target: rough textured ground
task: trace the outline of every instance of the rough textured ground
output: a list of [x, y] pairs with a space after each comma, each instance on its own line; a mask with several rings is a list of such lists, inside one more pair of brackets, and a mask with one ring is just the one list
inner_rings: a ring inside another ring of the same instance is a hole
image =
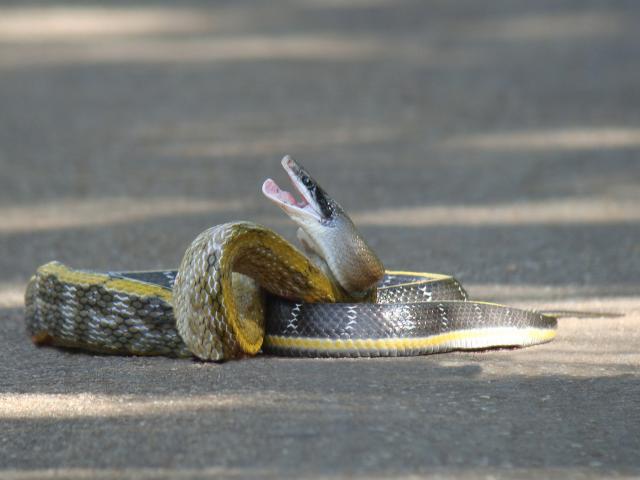
[[[114, 2], [101, 4], [1, 2], [0, 20], [0, 477], [14, 479], [59, 478], [344, 478], [595, 478], [640, 475], [640, 51], [638, 1], [513, 1], [293, 0], [280, 2]], [[33, 347], [23, 332], [22, 294], [26, 280], [38, 265], [55, 258], [79, 267], [130, 269], [176, 266], [189, 241], [209, 225], [237, 218], [263, 222], [293, 238], [293, 227], [259, 195], [259, 184], [268, 176], [284, 179], [277, 160], [286, 152], [297, 156], [350, 212], [389, 268], [453, 272], [475, 296], [519, 305], [618, 311], [623, 318], [562, 319], [556, 342], [527, 350], [452, 354], [406, 359], [350, 360], [300, 360], [263, 357], [220, 365], [156, 358], [120, 358]]]

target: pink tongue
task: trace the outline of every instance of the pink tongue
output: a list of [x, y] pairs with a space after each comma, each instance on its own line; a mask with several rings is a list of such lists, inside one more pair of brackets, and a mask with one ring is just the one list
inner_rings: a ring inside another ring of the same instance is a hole
[[284, 203], [296, 206], [297, 202], [294, 196], [290, 193], [286, 191], [281, 189], [272, 179], [267, 179], [264, 183], [263, 188], [264, 192], [270, 196]]

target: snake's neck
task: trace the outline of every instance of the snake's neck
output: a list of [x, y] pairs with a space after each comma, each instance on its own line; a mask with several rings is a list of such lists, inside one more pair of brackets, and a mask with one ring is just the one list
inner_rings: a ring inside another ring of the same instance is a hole
[[366, 242], [353, 223], [344, 213], [334, 218], [330, 224], [307, 224], [298, 228], [298, 238], [303, 246], [306, 253], [325, 274], [341, 287], [342, 297], [354, 301], [370, 299], [375, 293], [376, 287], [384, 275], [384, 266], [372, 249]]

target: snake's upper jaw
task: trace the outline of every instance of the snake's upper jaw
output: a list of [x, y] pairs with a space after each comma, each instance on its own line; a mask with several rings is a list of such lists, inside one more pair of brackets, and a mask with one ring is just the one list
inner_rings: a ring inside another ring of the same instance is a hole
[[295, 221], [302, 224], [313, 223], [320, 223], [325, 224], [331, 221], [339, 207], [335, 203], [309, 174], [288, 155], [282, 159], [282, 164], [293, 185], [302, 198], [298, 200], [289, 192], [281, 189], [273, 179], [267, 179], [262, 186], [262, 191], [266, 197], [281, 208]]

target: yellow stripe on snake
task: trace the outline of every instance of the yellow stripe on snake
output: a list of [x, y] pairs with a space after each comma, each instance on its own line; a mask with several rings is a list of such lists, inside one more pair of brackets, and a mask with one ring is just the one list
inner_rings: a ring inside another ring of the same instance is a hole
[[453, 277], [437, 274], [387, 271], [342, 209], [290, 156], [281, 162], [302, 200], [297, 200], [270, 179], [264, 182], [262, 192], [299, 226], [298, 237], [304, 248], [305, 254], [272, 230], [250, 222], [234, 222], [216, 226], [200, 234], [189, 246], [177, 271], [120, 272], [104, 273], [72, 269], [55, 261], [40, 267], [30, 281], [25, 295], [27, 328], [34, 342], [115, 354], [194, 356], [204, 360], [225, 360], [265, 352], [286, 355], [313, 356], [383, 356], [414, 355], [454, 350], [533, 345], [549, 341], [556, 335], [556, 318], [536, 312], [469, 300], [462, 286]]

